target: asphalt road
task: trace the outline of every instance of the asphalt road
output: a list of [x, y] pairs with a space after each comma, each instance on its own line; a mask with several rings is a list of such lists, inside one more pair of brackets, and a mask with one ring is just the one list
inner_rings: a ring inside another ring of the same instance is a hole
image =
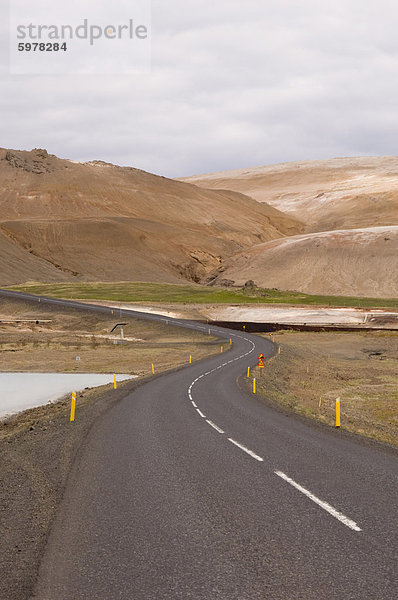
[[[173, 373], [157, 377], [134, 392], [97, 422], [72, 473], [47, 546], [34, 598], [41, 600], [158, 600], [162, 599], [227, 600], [283, 599], [288, 600], [395, 600], [398, 596], [398, 462], [396, 453], [372, 444], [361, 443], [341, 432], [329, 431], [268, 408], [255, 396], [242, 392], [237, 381], [262, 351], [267, 357], [276, 350], [269, 341], [245, 333], [211, 328], [212, 332], [233, 339], [233, 350]], [[138, 314], [142, 318], [166, 320], [154, 315]], [[190, 327], [205, 327], [196, 323], [185, 323]]]

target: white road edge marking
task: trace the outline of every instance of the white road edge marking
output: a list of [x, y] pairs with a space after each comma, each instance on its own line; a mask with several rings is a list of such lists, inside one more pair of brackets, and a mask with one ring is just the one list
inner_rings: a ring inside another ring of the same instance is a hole
[[207, 423], [217, 431], [221, 434], [222, 434], [226, 433], [214, 423], [212, 421], [208, 420], [206, 420]]
[[231, 438], [228, 438], [228, 442], [229, 441], [238, 447], [245, 452], [258, 461], [263, 462], [264, 459], [261, 457], [257, 455], [252, 451], [236, 441]]
[[287, 482], [298, 490], [334, 517], [351, 529], [357, 532], [362, 531], [355, 522], [350, 519], [338, 511], [333, 507], [327, 503], [321, 500], [309, 491], [297, 483], [281, 471], [275, 471], [275, 474]]
[[199, 408], [196, 408], [196, 409], [198, 413], [202, 418], [206, 418], [206, 416], [201, 412]]

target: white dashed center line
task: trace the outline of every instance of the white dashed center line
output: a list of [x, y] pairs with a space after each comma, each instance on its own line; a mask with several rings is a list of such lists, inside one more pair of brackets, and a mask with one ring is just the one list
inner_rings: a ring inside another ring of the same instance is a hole
[[233, 438], [228, 438], [229, 441], [245, 452], [258, 461], [263, 462], [264, 459], [256, 454], [252, 451], [244, 446], [238, 442], [232, 439]]
[[212, 421], [208, 420], [206, 420], [207, 423], [217, 431], [221, 434], [222, 434], [226, 433], [214, 423]]
[[[326, 502], [320, 499], [311, 492], [296, 482], [281, 471], [273, 471], [276, 475], [288, 483], [332, 516], [348, 527], [352, 530], [360, 533], [363, 530], [355, 522]], [[252, 349], [248, 352], [226, 362], [203, 374], [198, 376], [191, 384], [188, 390], [188, 395], [193, 406], [201, 417], [205, 419], [208, 424], [220, 434], [226, 433], [220, 427], [206, 417], [197, 406], [193, 400], [192, 395], [192, 388], [198, 380], [215, 372], [225, 366], [243, 358], [251, 354], [255, 348], [255, 344], [248, 338], [234, 334], [230, 335], [240, 338], [252, 343]], [[263, 458], [242, 444], [232, 438], [228, 438], [229, 443], [230, 442], [254, 459], [260, 462], [264, 462]]]
[[[248, 352], [235, 358], [223, 363], [215, 368], [200, 375], [193, 380], [188, 389], [188, 396], [193, 406], [201, 417], [206, 419], [206, 422], [213, 428], [221, 434], [225, 433], [220, 427], [213, 422], [209, 420], [207, 420], [205, 415], [201, 411], [193, 400], [192, 393], [192, 389], [195, 384], [202, 378], [209, 375], [225, 366], [234, 362], [252, 353], [255, 348], [255, 344], [249, 339], [245, 337], [239, 336], [236, 334], [231, 334], [231, 336], [238, 337], [250, 343], [253, 347]], [[252, 454], [254, 458], [259, 459], [253, 452]], [[238, 446], [247, 451], [244, 446]], [[249, 453], [252, 451], [248, 451]]]
[[355, 522], [347, 517], [343, 514], [338, 511], [333, 507], [327, 503], [321, 500], [305, 488], [297, 483], [281, 471], [275, 471], [275, 474], [287, 482], [310, 499], [316, 504], [322, 508], [338, 520], [351, 529], [357, 532], [362, 531]]

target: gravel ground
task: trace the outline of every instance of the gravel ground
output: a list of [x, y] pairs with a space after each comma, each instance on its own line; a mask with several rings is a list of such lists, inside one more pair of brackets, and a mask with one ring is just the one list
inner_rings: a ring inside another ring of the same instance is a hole
[[78, 394], [76, 420], [73, 424], [69, 420], [69, 397], [56, 404], [29, 410], [0, 424], [0, 573], [0, 600], [25, 600], [30, 597], [51, 524], [65, 487], [71, 466], [84, 448], [85, 437], [101, 416], [145, 380], [121, 383], [116, 391], [109, 386], [85, 391]]

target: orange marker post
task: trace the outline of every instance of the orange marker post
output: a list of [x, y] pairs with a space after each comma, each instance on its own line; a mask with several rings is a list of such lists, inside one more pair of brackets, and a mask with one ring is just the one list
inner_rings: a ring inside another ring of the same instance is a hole
[[341, 407], [340, 396], [336, 401], [336, 428], [340, 428], [340, 421], [341, 411]]
[[75, 419], [76, 399], [76, 394], [74, 391], [72, 394], [71, 404], [70, 421], [71, 422], [73, 422]]

